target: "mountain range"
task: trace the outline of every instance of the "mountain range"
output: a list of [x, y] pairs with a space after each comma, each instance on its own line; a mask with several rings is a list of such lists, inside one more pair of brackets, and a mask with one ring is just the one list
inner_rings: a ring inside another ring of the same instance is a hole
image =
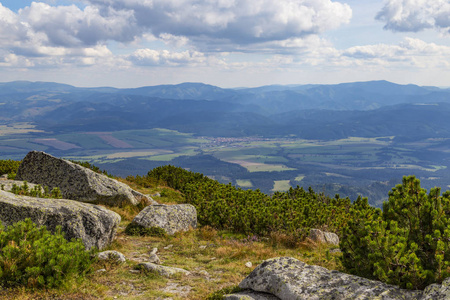
[[166, 128], [199, 135], [240, 137], [253, 135], [266, 136], [294, 135], [302, 138], [326, 140], [344, 138], [350, 136], [394, 136], [402, 138], [446, 137], [450, 131], [450, 125], [446, 121], [450, 115], [450, 90], [412, 85], [400, 85], [384, 81], [361, 82], [329, 85], [267, 86], [256, 88], [226, 89], [199, 83], [185, 83], [177, 85], [165, 85], [127, 89], [105, 88], [79, 88], [65, 84], [19, 81], [21, 82], [0, 83], [1, 123], [30, 121], [36, 123], [38, 129], [56, 132], [101, 130], [117, 130], [147, 128]]
[[386, 197], [391, 184], [400, 180], [403, 175], [415, 174], [423, 180], [423, 186], [447, 185], [450, 180], [450, 160], [448, 148], [450, 144], [450, 90], [436, 87], [397, 84], [386, 81], [354, 82], [331, 85], [274, 85], [250, 88], [226, 89], [201, 83], [188, 83], [122, 89], [109, 87], [82, 88], [60, 83], [16, 81], [0, 83], [0, 158], [21, 158], [30, 150], [41, 150], [57, 156], [89, 160], [119, 175], [143, 174], [155, 166], [171, 163], [200, 172], [224, 182], [231, 182], [244, 188], [258, 188], [266, 192], [297, 185], [312, 186], [330, 194], [338, 193], [354, 197], [358, 194], [373, 196], [372, 203], [380, 204], [382, 197]]

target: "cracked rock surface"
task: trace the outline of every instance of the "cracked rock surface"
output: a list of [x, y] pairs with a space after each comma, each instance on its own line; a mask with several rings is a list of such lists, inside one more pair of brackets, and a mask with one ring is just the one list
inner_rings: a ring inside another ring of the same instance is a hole
[[25, 180], [32, 183], [48, 186], [50, 190], [55, 187], [59, 188], [64, 198], [79, 201], [101, 203], [114, 206], [126, 204], [137, 205], [142, 201], [155, 204], [154, 200], [134, 190], [122, 183], [84, 167], [66, 160], [57, 158], [43, 152], [35, 151], [31, 151], [25, 157], [19, 168], [16, 176], [16, 180]]
[[192, 228], [197, 228], [197, 212], [194, 206], [189, 204], [180, 204], [178, 205], [152, 205], [145, 208], [133, 219], [132, 223], [136, 224], [145, 228], [150, 228], [155, 227], [163, 229], [167, 234], [172, 235], [180, 231], [186, 231]]
[[63, 199], [55, 199], [21, 196], [0, 190], [0, 220], [3, 226], [8, 226], [25, 219], [29, 218], [35, 223], [40, 226], [45, 225], [49, 231], [54, 232], [59, 224], [65, 234], [65, 238], [70, 241], [72, 238], [81, 239], [87, 249], [94, 247], [102, 249], [109, 245], [114, 238], [121, 219], [118, 214], [100, 206]]
[[[292, 300], [296, 299], [313, 300], [330, 299], [349, 300], [353, 299], [364, 300], [371, 300], [375, 299], [384, 300], [415, 300], [450, 299], [450, 277], [441, 284], [433, 284], [427, 287], [424, 291], [399, 289], [399, 287], [368, 279], [335, 271], [331, 271], [319, 266], [312, 266], [290, 257], [268, 259], [261, 264], [239, 284], [239, 288], [260, 292], [268, 293], [277, 297], [283, 300]], [[259, 298], [227, 298], [230, 299], [261, 299]]]

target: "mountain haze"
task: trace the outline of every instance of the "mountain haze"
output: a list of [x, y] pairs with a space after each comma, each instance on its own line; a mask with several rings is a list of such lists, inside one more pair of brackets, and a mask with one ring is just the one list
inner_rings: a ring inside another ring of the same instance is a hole
[[252, 88], [226, 89], [201, 83], [187, 83], [124, 89], [106, 87], [81, 88], [59, 83], [17, 81], [0, 84], [0, 153], [2, 158], [23, 157], [29, 150], [42, 150], [58, 156], [85, 159], [108, 168], [123, 176], [132, 171], [142, 175], [155, 166], [171, 163], [202, 172], [223, 182], [231, 182], [246, 188], [260, 188], [265, 192], [300, 185], [310, 185], [329, 193], [343, 193], [347, 195], [386, 195], [387, 182], [413, 173], [420, 177], [425, 186], [447, 185], [450, 180], [448, 148], [450, 137], [450, 89], [412, 85], [401, 85], [385, 81], [356, 82], [331, 85], [275, 85]]

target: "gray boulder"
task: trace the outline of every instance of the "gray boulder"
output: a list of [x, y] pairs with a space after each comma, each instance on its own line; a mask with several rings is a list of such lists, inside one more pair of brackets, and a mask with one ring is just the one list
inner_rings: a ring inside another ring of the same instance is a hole
[[404, 290], [398, 287], [367, 279], [335, 271], [331, 271], [319, 266], [311, 266], [296, 259], [287, 257], [272, 259], [266, 260], [260, 265], [239, 284], [240, 288], [263, 292], [272, 294], [283, 300], [306, 299], [304, 300], [335, 299], [345, 300], [356, 299], [362, 300], [377, 299], [393, 300], [408, 299], [422, 299], [422, 291]]
[[64, 198], [86, 202], [101, 203], [109, 205], [118, 205], [129, 204], [136, 205], [142, 201], [151, 204], [157, 203], [150, 198], [140, 193], [133, 190], [126, 185], [108, 177], [66, 160], [57, 158], [43, 152], [33, 151], [27, 154], [20, 166], [17, 173], [16, 180], [25, 180], [32, 183], [48, 186], [50, 190], [55, 187], [59, 188]]
[[322, 231], [318, 229], [310, 229], [310, 231], [309, 238], [314, 241], [318, 243], [322, 243], [335, 245], [339, 246], [339, 238], [335, 233], [327, 232]]
[[432, 284], [426, 287], [423, 292], [423, 296], [421, 300], [446, 300], [450, 299], [450, 278], [448, 278], [441, 283], [443, 284]]
[[38, 225], [44, 225], [53, 233], [59, 224], [65, 234], [65, 238], [69, 240], [73, 238], [82, 240], [87, 249], [94, 247], [101, 249], [110, 244], [115, 236], [119, 224], [121, 220], [119, 215], [100, 206], [63, 199], [51, 199], [20, 196], [0, 190], [0, 220], [3, 226], [8, 226], [28, 218]]
[[277, 300], [281, 299], [271, 294], [252, 291], [253, 290], [244, 290], [246, 291], [239, 292], [232, 294], [226, 295], [225, 294], [223, 299], [228, 300]]
[[180, 204], [178, 205], [152, 205], [145, 208], [135, 217], [131, 223], [132, 226], [137, 225], [146, 228], [150, 228], [155, 227], [163, 229], [167, 234], [172, 235], [180, 231], [186, 231], [192, 228], [197, 228], [197, 213], [195, 207], [189, 204]]
[[141, 263], [137, 265], [137, 268], [143, 269], [148, 271], [155, 272], [162, 276], [167, 277], [172, 277], [177, 274], [188, 275], [192, 274], [188, 271], [180, 268], [170, 267], [159, 265], [152, 263], [146, 262], [148, 263]]

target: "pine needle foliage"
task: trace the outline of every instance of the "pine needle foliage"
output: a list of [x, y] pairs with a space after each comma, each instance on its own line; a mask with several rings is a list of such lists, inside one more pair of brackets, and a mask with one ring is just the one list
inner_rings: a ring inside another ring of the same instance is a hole
[[431, 189], [429, 193], [420, 187], [420, 180], [412, 176], [403, 177], [403, 183], [393, 188], [389, 195], [389, 200], [383, 204], [383, 211], [361, 210], [357, 218], [348, 222], [348, 226], [344, 231], [340, 247], [343, 253], [342, 261], [343, 265], [350, 273], [361, 276], [378, 280], [410, 289], [422, 289], [431, 283], [440, 282], [450, 275], [450, 191], [440, 195], [440, 188]]
[[186, 202], [195, 206], [198, 213], [198, 220], [201, 225], [208, 225], [218, 229], [225, 229], [240, 233], [267, 236], [274, 232], [285, 233], [301, 240], [307, 236], [310, 228], [323, 228], [331, 231], [338, 232], [343, 228], [350, 217], [349, 212], [352, 204], [349, 198], [330, 198], [314, 192], [311, 188], [307, 191], [300, 187], [292, 188], [286, 192], [277, 192], [272, 197], [257, 190], [244, 190], [235, 187], [230, 184], [222, 184], [199, 173], [190, 172], [180, 168], [168, 165], [154, 169], [146, 175], [149, 180], [162, 180], [170, 187], [181, 191], [184, 195]]
[[21, 161], [17, 161], [8, 159], [9, 160], [0, 160], [0, 175], [7, 174], [8, 174], [8, 179], [15, 179], [16, 174], [19, 167], [21, 163]]
[[82, 277], [92, 271], [92, 264], [91, 251], [86, 251], [84, 246], [81, 240], [73, 240], [69, 242], [65, 238], [60, 226], [58, 226], [54, 234], [50, 233], [45, 226], [37, 227], [30, 219], [26, 219], [5, 228], [0, 226], [0, 284], [5, 287], [9, 287], [24, 286], [32, 288], [51, 288], [61, 286], [69, 279], [78, 278]]

